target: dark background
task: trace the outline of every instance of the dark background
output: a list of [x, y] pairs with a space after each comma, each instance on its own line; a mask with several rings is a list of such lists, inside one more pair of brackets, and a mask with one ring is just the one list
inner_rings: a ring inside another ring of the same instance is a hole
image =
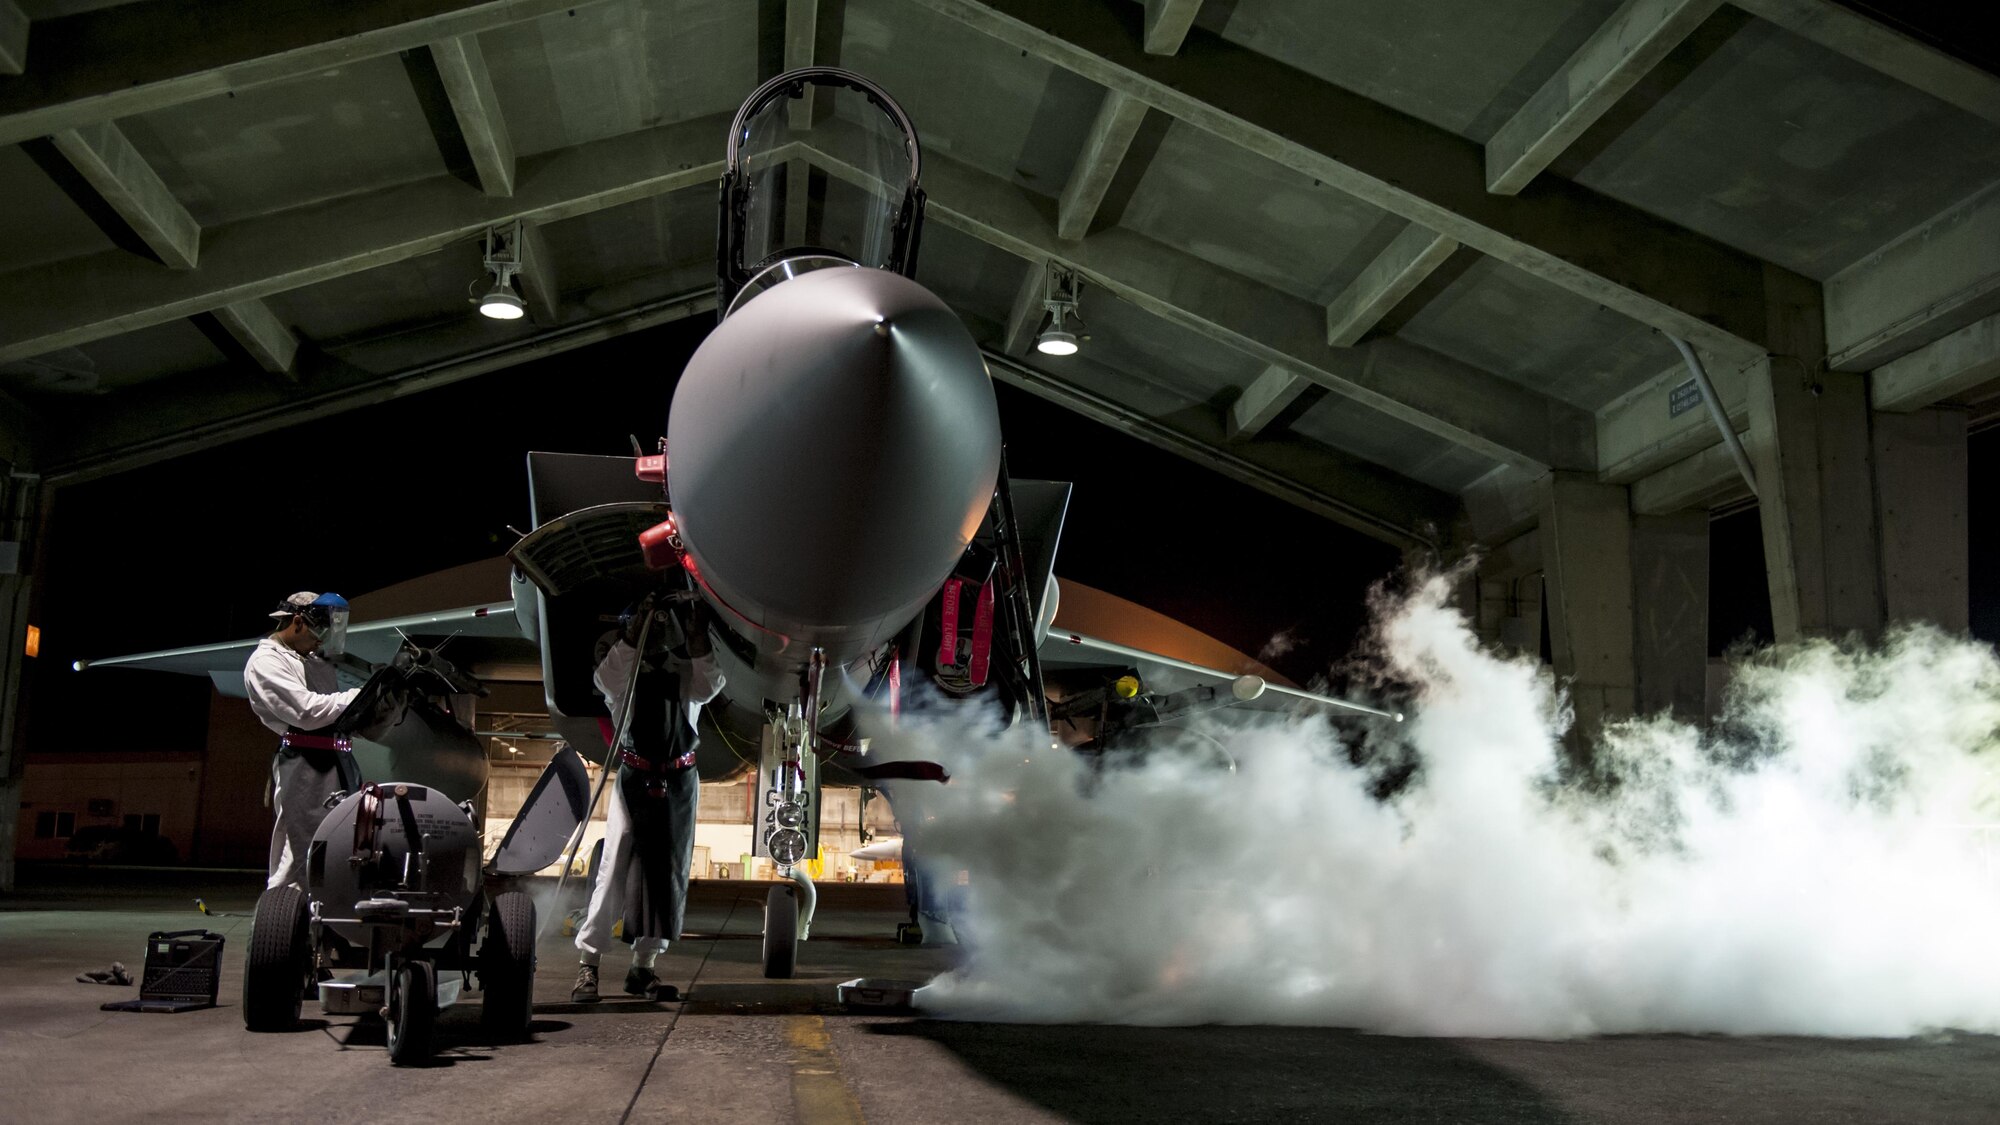
[[[632, 434], [649, 445], [662, 433], [674, 379], [711, 324], [702, 317], [134, 471], [60, 489], [52, 502], [36, 623], [42, 628], [42, 656], [29, 667], [30, 751], [62, 751], [87, 728], [89, 748], [199, 749], [205, 737], [209, 685], [193, 677], [115, 670], [74, 673], [72, 660], [247, 637], [263, 631], [269, 606], [293, 590], [337, 591], [350, 597], [429, 572], [501, 554], [528, 523], [524, 453], [529, 450], [627, 454]], [[1074, 480], [1076, 487], [1057, 565], [1060, 575], [1133, 600], [1214, 636], [1304, 683], [1343, 660], [1366, 620], [1366, 591], [1401, 565], [1398, 551], [1004, 385], [996, 388], [1014, 476]], [[1771, 635], [1756, 511], [1717, 520], [1711, 550], [1711, 649]], [[2000, 638], [2000, 556], [1993, 496], [1975, 487], [1971, 497], [1973, 630], [1983, 640]], [[1995, 452], [1990, 433], [1972, 439], [1972, 480], [1990, 479]], [[505, 599], [505, 590], [467, 591], [466, 602]], [[106, 719], [120, 726], [106, 744]]]

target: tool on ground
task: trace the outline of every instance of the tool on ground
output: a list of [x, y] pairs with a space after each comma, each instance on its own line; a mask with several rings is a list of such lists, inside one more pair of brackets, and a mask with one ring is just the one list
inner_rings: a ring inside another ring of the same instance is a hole
[[86, 971], [77, 975], [75, 979], [80, 983], [88, 983], [118, 986], [129, 986], [135, 982], [126, 967], [120, 962], [113, 961], [108, 969]]
[[99, 1008], [106, 1011], [176, 1012], [215, 1007], [225, 938], [201, 928], [169, 932], [154, 932], [149, 937], [138, 999], [102, 1004]]

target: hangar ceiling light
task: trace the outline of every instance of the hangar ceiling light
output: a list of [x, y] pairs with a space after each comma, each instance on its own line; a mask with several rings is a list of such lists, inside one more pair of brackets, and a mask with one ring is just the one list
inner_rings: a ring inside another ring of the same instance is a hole
[[[485, 292], [473, 299], [484, 316], [498, 320], [518, 320], [526, 315], [525, 301], [513, 287], [513, 279], [522, 269], [522, 227], [517, 219], [512, 223], [488, 229], [485, 236], [484, 266], [493, 281]], [[482, 283], [477, 279], [468, 289], [476, 288]]]
[[1066, 324], [1066, 318], [1074, 318], [1078, 325], [1082, 324], [1077, 303], [1082, 283], [1074, 272], [1050, 263], [1045, 276], [1045, 307], [1047, 311], [1047, 323], [1037, 337], [1036, 348], [1040, 353], [1053, 356], [1067, 356], [1077, 354], [1082, 339]]

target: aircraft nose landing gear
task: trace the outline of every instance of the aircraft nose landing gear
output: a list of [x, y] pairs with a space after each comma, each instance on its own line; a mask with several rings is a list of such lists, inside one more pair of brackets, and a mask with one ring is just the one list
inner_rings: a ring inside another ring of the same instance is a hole
[[825, 657], [814, 649], [801, 681], [801, 697], [766, 724], [759, 775], [761, 818], [756, 843], [758, 853], [771, 859], [791, 885], [772, 886], [766, 896], [762, 957], [765, 978], [790, 979], [796, 968], [798, 943], [807, 939], [816, 902], [816, 889], [801, 865], [818, 854], [818, 795], [817, 720]]

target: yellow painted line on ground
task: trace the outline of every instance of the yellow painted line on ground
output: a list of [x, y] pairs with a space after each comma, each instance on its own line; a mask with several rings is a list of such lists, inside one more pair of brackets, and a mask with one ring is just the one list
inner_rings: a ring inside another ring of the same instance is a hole
[[845, 1081], [823, 1019], [817, 1015], [785, 1016], [785, 1036], [793, 1051], [792, 1090], [797, 1121], [804, 1125], [865, 1125], [865, 1118], [854, 1094]]

